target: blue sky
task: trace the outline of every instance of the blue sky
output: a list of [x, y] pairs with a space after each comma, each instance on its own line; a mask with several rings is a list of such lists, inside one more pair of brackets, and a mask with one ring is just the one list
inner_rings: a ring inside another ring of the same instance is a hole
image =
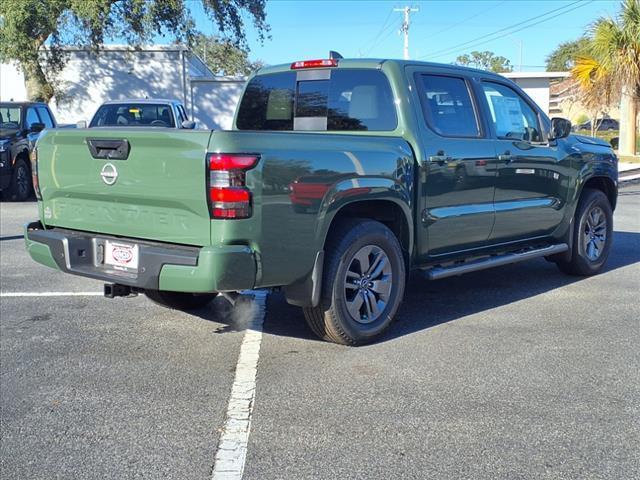
[[[267, 5], [267, 20], [271, 27], [271, 38], [261, 46], [252, 27], [247, 28], [251, 60], [259, 59], [268, 64], [284, 63], [302, 59], [326, 58], [329, 50], [336, 50], [346, 57], [402, 58], [403, 38], [398, 32], [402, 16], [401, 12], [393, 12], [393, 8], [408, 5], [419, 8], [419, 12], [412, 14], [410, 33], [410, 57], [446, 63], [454, 61], [458, 55], [475, 50], [490, 50], [509, 59], [516, 70], [520, 61], [520, 42], [522, 46], [524, 70], [543, 70], [545, 57], [561, 42], [581, 37], [590, 23], [600, 16], [614, 16], [619, 7], [620, 1], [594, 0], [547, 0], [543, 1], [515, 0], [418, 1], [408, 2], [362, 0], [358, 1], [268, 0]], [[199, 2], [194, 1], [191, 8], [199, 28], [207, 33], [213, 33], [213, 23], [203, 15]], [[523, 23], [552, 10], [559, 10], [551, 14]]]

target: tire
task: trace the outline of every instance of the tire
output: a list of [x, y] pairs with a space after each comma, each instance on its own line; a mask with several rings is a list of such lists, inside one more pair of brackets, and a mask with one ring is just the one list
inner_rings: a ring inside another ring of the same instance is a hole
[[18, 158], [14, 166], [13, 173], [9, 190], [9, 199], [16, 201], [24, 201], [30, 198], [33, 188], [31, 176], [29, 168], [26, 162], [23, 158]]
[[589, 276], [599, 273], [605, 264], [611, 249], [613, 228], [613, 216], [611, 206], [605, 194], [599, 190], [585, 189], [581, 195], [575, 216], [572, 253], [570, 261], [557, 261], [558, 268], [565, 273], [572, 275]]
[[405, 263], [398, 239], [385, 225], [376, 221], [360, 219], [350, 219], [339, 224], [327, 242], [325, 248], [326, 254], [320, 305], [316, 307], [304, 307], [304, 314], [309, 327], [319, 337], [327, 341], [345, 345], [360, 345], [372, 342], [389, 326], [402, 300], [405, 286]]
[[177, 292], [156, 290], [146, 290], [145, 295], [156, 304], [172, 309], [186, 311], [199, 309], [204, 307], [210, 303], [217, 295], [217, 293], [209, 293], [201, 294]]

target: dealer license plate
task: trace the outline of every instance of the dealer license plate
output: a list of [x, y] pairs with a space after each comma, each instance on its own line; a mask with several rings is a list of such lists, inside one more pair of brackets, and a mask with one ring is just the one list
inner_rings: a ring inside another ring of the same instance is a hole
[[105, 241], [105, 256], [104, 262], [106, 265], [110, 265], [116, 268], [120, 268], [130, 270], [138, 270], [139, 252], [138, 245], [134, 245], [109, 241]]

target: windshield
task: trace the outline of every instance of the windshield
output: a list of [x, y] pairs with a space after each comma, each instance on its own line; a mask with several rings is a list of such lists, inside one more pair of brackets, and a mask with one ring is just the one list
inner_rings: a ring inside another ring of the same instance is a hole
[[173, 128], [175, 125], [170, 105], [166, 104], [138, 104], [133, 103], [129, 104], [110, 104], [101, 106], [91, 121], [90, 127], [132, 127], [136, 126], [145, 127], [169, 127]]
[[20, 107], [0, 105], [0, 128], [7, 129], [19, 129], [21, 120], [21, 111]]

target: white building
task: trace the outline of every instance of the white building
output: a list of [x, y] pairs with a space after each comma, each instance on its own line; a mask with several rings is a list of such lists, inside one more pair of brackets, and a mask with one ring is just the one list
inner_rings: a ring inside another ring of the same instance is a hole
[[[84, 49], [71, 47], [66, 49], [67, 61], [63, 70], [56, 79], [57, 90], [63, 93], [52, 100], [50, 105], [59, 123], [75, 123], [80, 120], [89, 120], [103, 101], [129, 98], [173, 98], [181, 101], [200, 128], [217, 129], [230, 129], [233, 115], [244, 84], [244, 78], [215, 77], [198, 56], [191, 53], [185, 46], [154, 46], [137, 49], [126, 46], [105, 46], [97, 53]], [[26, 92], [23, 75], [15, 65], [2, 64], [0, 72], [0, 100], [26, 100]]]
[[551, 80], [566, 78], [570, 76], [570, 72], [508, 72], [501, 74], [512, 80], [520, 86], [542, 109], [548, 115], [550, 112], [550, 86]]

